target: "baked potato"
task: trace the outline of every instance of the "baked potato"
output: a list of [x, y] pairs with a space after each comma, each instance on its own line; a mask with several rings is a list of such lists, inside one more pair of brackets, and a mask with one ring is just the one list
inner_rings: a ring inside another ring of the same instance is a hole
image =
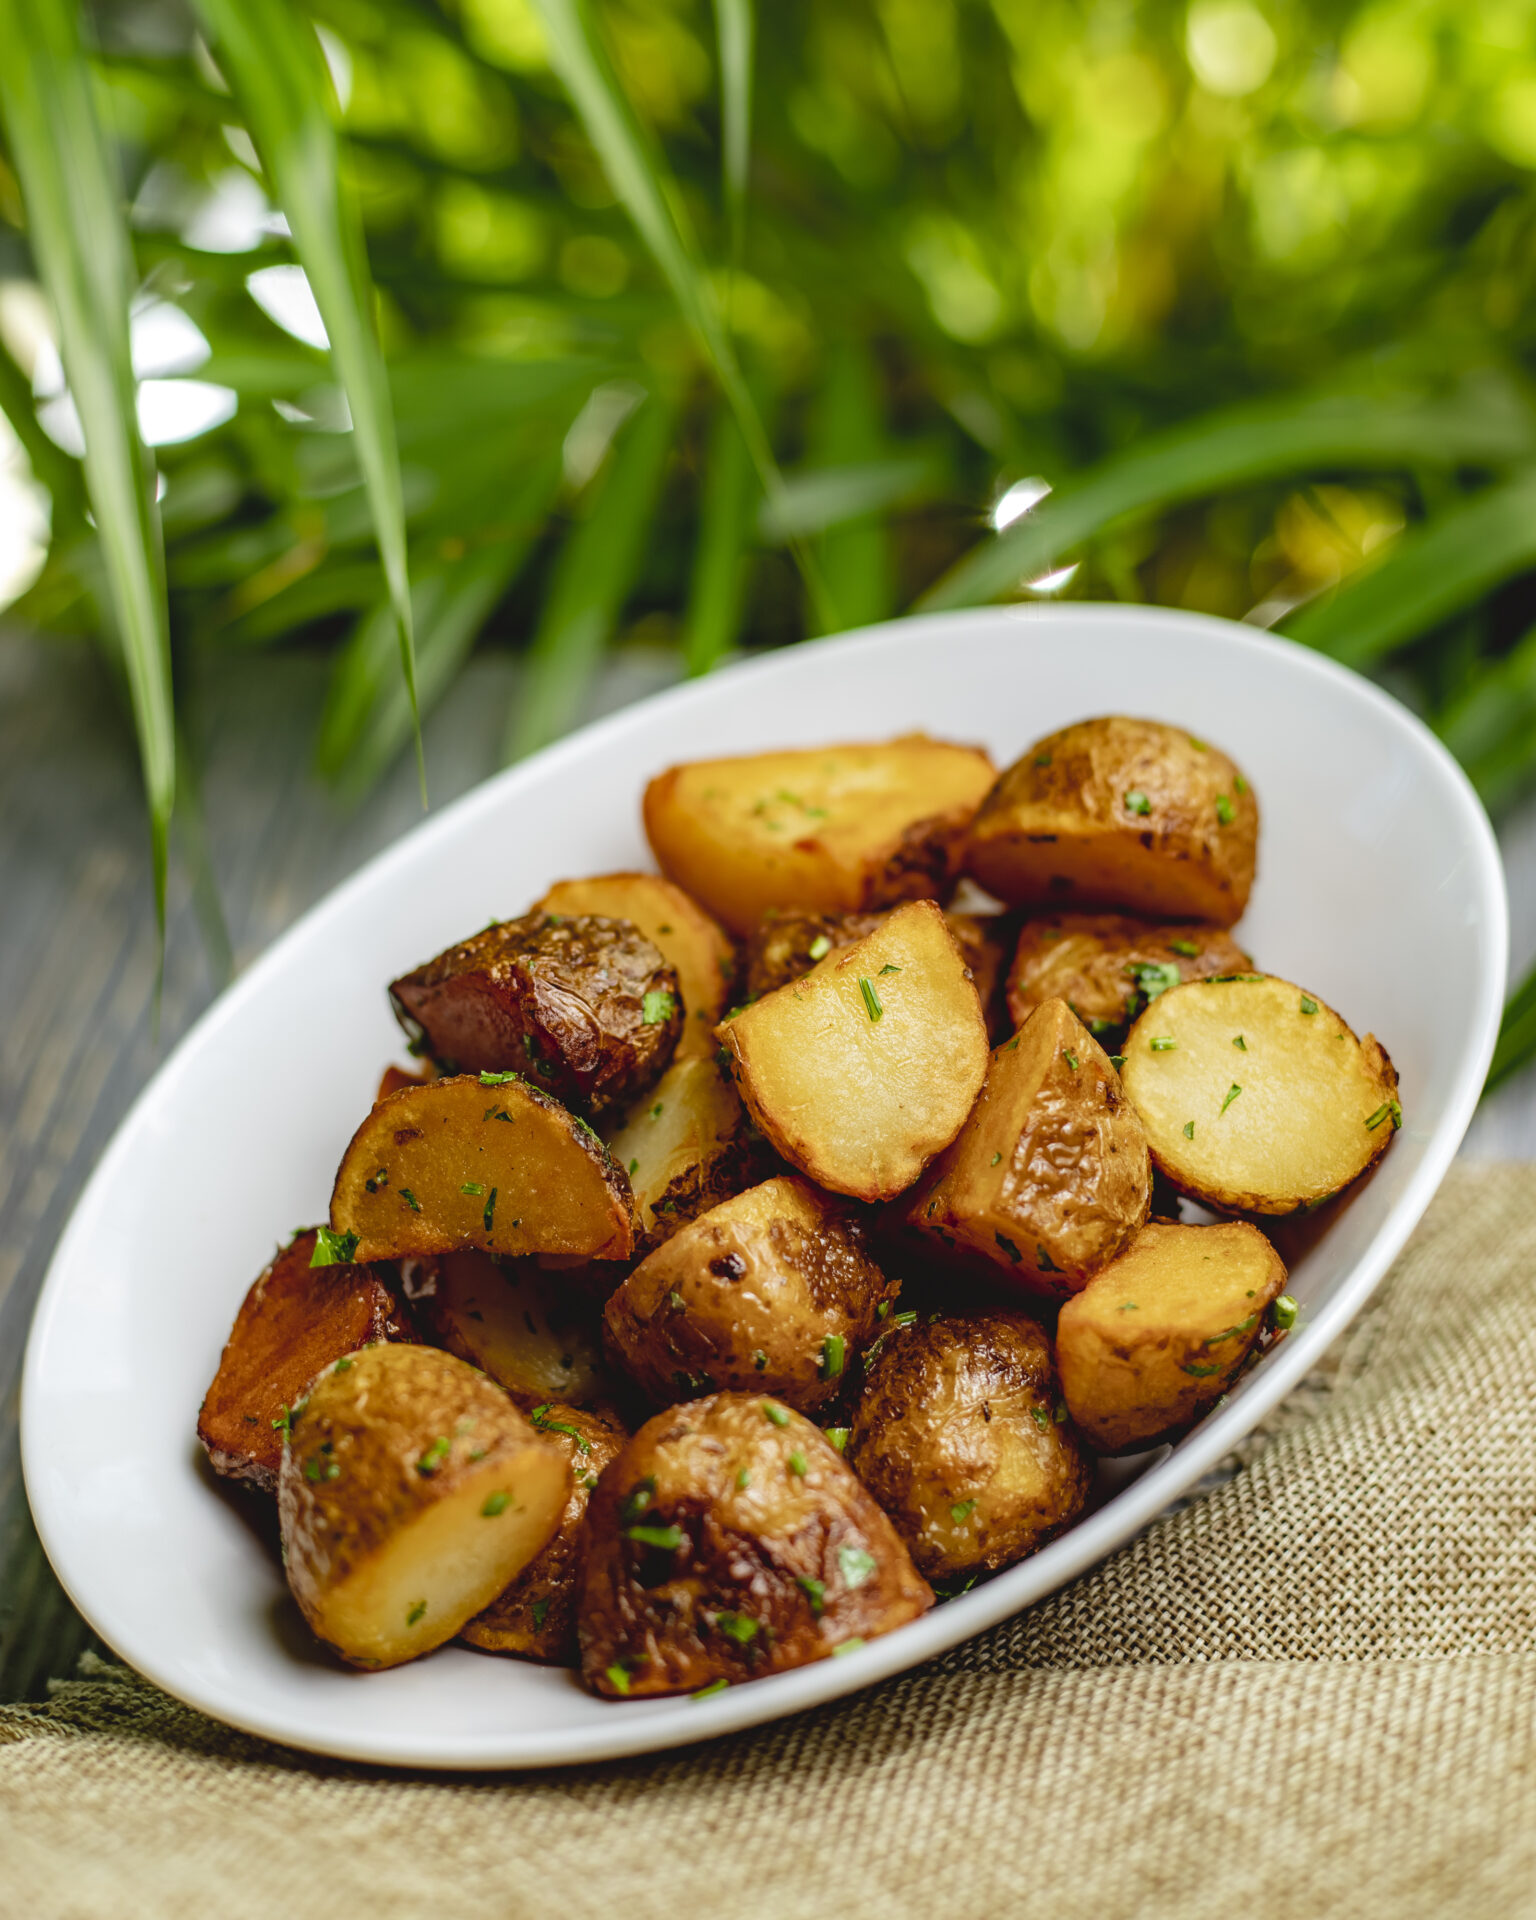
[[877, 1329], [880, 1306], [895, 1292], [864, 1249], [860, 1223], [851, 1209], [796, 1176], [769, 1179], [696, 1218], [640, 1263], [611, 1297], [604, 1312], [609, 1343], [627, 1371], [654, 1402], [665, 1404], [724, 1388], [769, 1393], [810, 1414], [824, 1407], [843, 1390], [849, 1369]]
[[712, 1030], [731, 1002], [737, 967], [736, 948], [721, 926], [678, 886], [655, 874], [623, 872], [557, 883], [540, 899], [534, 911], [563, 917], [596, 916], [632, 924], [658, 950], [677, 975], [684, 1020], [673, 1059], [713, 1058]]
[[1136, 1452], [1175, 1438], [1210, 1408], [1229, 1387], [1262, 1335], [1270, 1305], [1283, 1293], [1287, 1270], [1265, 1236], [1245, 1221], [1214, 1225], [1148, 1225], [1130, 1249], [1061, 1308], [1055, 1348], [1065, 1402], [1075, 1424], [1095, 1450], [1108, 1454]]
[[517, 1070], [567, 1105], [594, 1116], [621, 1106], [653, 1083], [671, 1058], [684, 1024], [678, 973], [632, 923], [593, 915], [568, 916], [538, 911], [487, 928], [391, 984], [390, 995], [397, 1017], [414, 1042], [462, 1072]]
[[610, 1153], [629, 1178], [637, 1214], [636, 1253], [647, 1254], [688, 1221], [761, 1178], [773, 1156], [747, 1116], [735, 1088], [712, 1058], [675, 1061], [659, 1082], [604, 1133]]
[[920, 1572], [935, 1581], [1005, 1567], [1038, 1549], [1081, 1514], [1091, 1486], [1091, 1459], [1066, 1412], [1046, 1332], [1027, 1314], [1007, 1310], [913, 1320], [884, 1334], [871, 1360], [846, 1443], [845, 1458], [896, 1527]]
[[960, 912], [951, 907], [945, 909], [945, 920], [970, 970], [990, 1039], [1006, 1038], [1018, 1023], [1007, 1019], [1001, 990], [1009, 957], [1009, 939], [1013, 918], [994, 914]]
[[1199, 919], [1230, 927], [1242, 916], [1254, 877], [1258, 824], [1258, 806], [1248, 781], [1225, 754], [1180, 728], [1149, 720], [1113, 716], [1083, 721], [1044, 737], [1000, 776], [975, 817], [965, 857], [968, 872], [1008, 905], [1118, 909], [1159, 919]]
[[1149, 1216], [1151, 1185], [1148, 1146], [1140, 1120], [1106, 1054], [1063, 1002], [1054, 999], [1035, 1010], [1015, 1036], [992, 1051], [983, 1091], [957, 1138], [918, 1184], [906, 1205], [906, 1220], [919, 1234], [989, 1263], [994, 1275], [1057, 1299], [1077, 1290], [1128, 1246]]
[[670, 768], [649, 782], [643, 798], [644, 829], [662, 871], [740, 937], [750, 936], [770, 909], [846, 914], [946, 894], [970, 820], [993, 780], [994, 766], [984, 751], [913, 734], [882, 743], [833, 746], [692, 762]]
[[513, 1074], [456, 1075], [393, 1093], [373, 1108], [347, 1147], [332, 1190], [331, 1229], [348, 1240], [352, 1257], [365, 1260], [417, 1257], [471, 1248], [511, 1256], [540, 1252], [592, 1259], [624, 1259], [633, 1247], [632, 1202], [627, 1180], [590, 1127]]
[[310, 1228], [295, 1235], [258, 1277], [245, 1296], [198, 1417], [197, 1432], [214, 1470], [226, 1477], [247, 1481], [270, 1493], [276, 1490], [287, 1409], [300, 1400], [312, 1377], [344, 1355], [376, 1342], [411, 1340], [411, 1323], [383, 1274], [370, 1265], [334, 1262], [314, 1266], [318, 1231]]
[[290, 1587], [311, 1629], [351, 1664], [376, 1669], [400, 1664], [445, 1643], [494, 1599], [552, 1538], [568, 1499], [572, 1477], [564, 1450], [532, 1427], [502, 1389], [456, 1357], [422, 1346], [380, 1345], [339, 1359], [312, 1384], [307, 1401], [290, 1412], [277, 1491], [283, 1557]]
[[1122, 1083], [1144, 1126], [1154, 1163], [1178, 1191], [1220, 1211], [1278, 1216], [1316, 1207], [1351, 1183], [1384, 1151], [1403, 1119], [1392, 1062], [1370, 1034], [1361, 1042], [1339, 1015], [1317, 997], [1273, 975], [1221, 976], [1169, 990], [1141, 1015], [1125, 1041]]
[[1023, 924], [1007, 978], [1006, 1005], [1014, 1028], [1022, 1025], [1031, 1012], [1050, 998], [1062, 999], [1100, 1042], [1113, 1047], [1147, 1004], [1174, 985], [1215, 974], [1252, 970], [1252, 961], [1226, 930], [1197, 923], [1155, 924], [1120, 915], [1063, 914], [1033, 918]]
[[796, 1667], [843, 1651], [918, 1617], [933, 1598], [885, 1515], [817, 1427], [775, 1398], [725, 1392], [660, 1413], [646, 1424], [605, 1471], [588, 1507], [577, 1611], [582, 1677], [595, 1692], [613, 1697], [639, 1697], [716, 1687]]
[[959, 1132], [987, 1073], [987, 1036], [971, 975], [937, 905], [917, 900], [895, 910], [870, 936], [819, 961], [810, 973], [734, 1014], [717, 1029], [742, 1098], [761, 1130], [781, 1157], [825, 1188], [868, 1201], [887, 1199], [904, 1190]]
[[528, 1414], [532, 1425], [565, 1453], [573, 1475], [571, 1489], [553, 1537], [489, 1605], [465, 1624], [459, 1638], [483, 1650], [567, 1665], [575, 1665], [576, 1582], [583, 1520], [590, 1497], [603, 1471], [622, 1450], [628, 1435], [617, 1424], [592, 1411], [553, 1402], [534, 1407]]
[[580, 1292], [528, 1260], [502, 1262], [480, 1251], [460, 1251], [401, 1265], [414, 1319], [424, 1339], [479, 1368], [526, 1406], [551, 1400], [583, 1405], [601, 1397], [606, 1387], [597, 1321]]

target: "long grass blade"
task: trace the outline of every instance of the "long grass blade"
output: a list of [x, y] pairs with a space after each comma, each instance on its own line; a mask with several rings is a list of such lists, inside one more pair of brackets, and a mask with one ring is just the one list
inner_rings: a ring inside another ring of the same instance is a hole
[[97, 528], [105, 582], [126, 669], [149, 809], [157, 922], [163, 941], [168, 833], [175, 798], [176, 750], [163, 552], [151, 463], [139, 439], [128, 330], [133, 265], [121, 210], [121, 197], [94, 105], [92, 76], [82, 50], [70, 0], [0, 0], [0, 110], [25, 202], [31, 251], [57, 317], [62, 361], [83, 431], [85, 481]]
[[729, 229], [732, 266], [739, 267], [743, 255], [751, 134], [751, 103], [755, 24], [752, 0], [716, 0], [717, 48], [720, 72], [722, 139], [722, 184]]
[[[858, 521], [931, 490], [939, 472], [933, 460], [920, 455], [881, 459], [854, 465], [810, 469], [785, 476], [783, 487], [773, 501], [765, 501], [758, 514], [758, 531], [767, 542], [782, 543], [794, 538], [818, 534]], [[838, 595], [840, 612], [847, 613]]]
[[815, 414], [810, 456], [817, 469], [786, 483], [787, 490], [821, 484], [824, 499], [839, 472], [844, 480], [837, 511], [824, 519], [819, 555], [829, 587], [844, 620], [855, 627], [878, 622], [894, 611], [895, 587], [887, 509], [935, 489], [945, 477], [943, 462], [918, 452], [894, 459], [888, 446], [880, 369], [864, 341], [852, 339], [833, 345]]
[[712, 424], [699, 505], [699, 526], [683, 640], [684, 662], [689, 676], [703, 675], [721, 663], [737, 641], [744, 604], [746, 576], [756, 503], [762, 498], [758, 480], [736, 420], [728, 406], [718, 406]]
[[1522, 979], [1507, 1003], [1484, 1090], [1485, 1096], [1536, 1058], [1536, 967]]

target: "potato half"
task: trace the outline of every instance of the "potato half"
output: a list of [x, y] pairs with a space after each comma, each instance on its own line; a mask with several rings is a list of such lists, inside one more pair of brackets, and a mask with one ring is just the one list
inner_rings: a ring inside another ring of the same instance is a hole
[[611, 1297], [604, 1314], [611, 1343], [629, 1373], [653, 1400], [664, 1404], [721, 1388], [768, 1392], [809, 1413], [826, 1405], [842, 1390], [848, 1369], [878, 1328], [878, 1308], [893, 1290], [863, 1248], [860, 1226], [851, 1209], [796, 1176], [768, 1180], [701, 1215], [640, 1263]]
[[418, 1088], [404, 1088], [377, 1104], [352, 1138], [337, 1174], [331, 1205], [331, 1228], [355, 1236], [354, 1255], [365, 1260], [440, 1254], [470, 1248], [512, 1256], [541, 1252], [594, 1259], [625, 1259], [633, 1245], [632, 1203], [626, 1179], [591, 1128], [514, 1075], [451, 1076]]
[[744, 971], [743, 996], [750, 1003], [804, 976], [829, 954], [847, 948], [877, 929], [888, 916], [885, 911], [838, 914], [770, 911], [745, 943], [743, 951]]
[[643, 800], [645, 830], [661, 869], [740, 937], [751, 934], [769, 909], [847, 913], [943, 894], [956, 869], [960, 848], [973, 814], [993, 781], [994, 768], [986, 752], [913, 734], [882, 743], [832, 746], [688, 763], [673, 767], [649, 782]]
[[708, 1060], [692, 1058], [679, 1061], [604, 1134], [611, 1154], [630, 1180], [638, 1220], [636, 1250], [642, 1254], [661, 1244], [689, 1220], [755, 1182], [772, 1156], [748, 1119], [734, 1086], [721, 1070], [712, 1054]]
[[1015, 1028], [1049, 998], [1063, 999], [1096, 1038], [1112, 1046], [1146, 1005], [1174, 985], [1215, 974], [1251, 970], [1252, 962], [1226, 930], [1197, 923], [1156, 924], [1120, 915], [1066, 914], [1033, 918], [1022, 927], [1006, 985], [1007, 1008]]
[[595, 1316], [577, 1291], [528, 1261], [502, 1262], [480, 1251], [464, 1251], [403, 1263], [402, 1273], [414, 1317], [425, 1338], [479, 1368], [525, 1405], [552, 1399], [583, 1405], [603, 1395], [606, 1385]]
[[1401, 1120], [1396, 1074], [1387, 1055], [1370, 1034], [1361, 1042], [1339, 1015], [1319, 999], [1287, 981], [1263, 974], [1196, 982], [1168, 991], [1141, 1015], [1125, 1041], [1123, 1084], [1144, 1125], [1155, 1164], [1179, 1191], [1220, 1210], [1278, 1216], [1318, 1205], [1357, 1178], [1385, 1150]]
[[1128, 1245], [1148, 1218], [1152, 1177], [1143, 1127], [1107, 1056], [1062, 1001], [1053, 1000], [1033, 1012], [1018, 1033], [992, 1052], [984, 1090], [955, 1142], [934, 1164], [906, 1204], [906, 1220], [922, 1235], [986, 1260], [998, 1275], [1057, 1298], [1077, 1290]]
[[453, 1356], [420, 1346], [376, 1346], [337, 1361], [313, 1383], [307, 1402], [292, 1411], [277, 1492], [284, 1562], [291, 1589], [312, 1630], [354, 1665], [377, 1668], [397, 1665], [442, 1645], [494, 1599], [552, 1537], [567, 1501], [572, 1475], [563, 1450], [531, 1427], [502, 1389]]
[[1116, 908], [1161, 919], [1200, 919], [1231, 927], [1244, 911], [1255, 872], [1258, 808], [1248, 781], [1225, 754], [1180, 728], [1153, 721], [1114, 716], [1081, 722], [1041, 739], [999, 778], [975, 819], [966, 856], [967, 869], [987, 890], [1010, 904]]
[[759, 1395], [720, 1394], [660, 1413], [641, 1429], [604, 1473], [588, 1508], [577, 1622], [583, 1679], [597, 1692], [618, 1698], [674, 1693], [759, 1677], [820, 1660], [904, 1624], [927, 1610], [933, 1598], [885, 1515], [816, 1426], [777, 1400]]
[[917, 901], [897, 909], [872, 935], [839, 952], [829, 953], [810, 973], [739, 1012], [717, 1029], [743, 1099], [762, 1131], [782, 1157], [824, 1187], [865, 1200], [887, 1199], [904, 1190], [961, 1129], [986, 1073], [987, 1035], [973, 981], [940, 910], [933, 902]]
[[1069, 1419], [1060, 1391], [1049, 1339], [1037, 1322], [1021, 1312], [997, 1311], [963, 1316], [936, 1316], [891, 1328], [871, 1361], [844, 1455], [895, 1525], [920, 1571], [933, 1580], [1001, 1568], [1036, 1550], [1075, 1519], [1085, 1506], [1091, 1480], [1091, 1460]]
[[1131, 1248], [1062, 1307], [1057, 1330], [1057, 1357], [1064, 1399], [1076, 1425], [1099, 1452], [1113, 1454], [1142, 1450], [1175, 1438], [1226, 1392], [1262, 1334], [1269, 1306], [1284, 1290], [1287, 1270], [1268, 1240], [1246, 1221], [1211, 1226], [1149, 1224]]

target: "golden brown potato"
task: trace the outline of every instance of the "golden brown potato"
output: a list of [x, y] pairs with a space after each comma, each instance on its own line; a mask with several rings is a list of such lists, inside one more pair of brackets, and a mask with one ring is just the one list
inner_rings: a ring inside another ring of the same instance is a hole
[[1180, 728], [1153, 721], [1113, 716], [1077, 723], [1042, 739], [1001, 775], [976, 816], [966, 857], [967, 869], [986, 889], [1011, 905], [1115, 908], [1160, 919], [1200, 919], [1231, 927], [1244, 911], [1254, 877], [1258, 808], [1249, 783], [1226, 755]]
[[457, 1358], [428, 1347], [383, 1345], [342, 1358], [321, 1375], [289, 1420], [278, 1491], [284, 1563], [291, 1589], [312, 1630], [354, 1665], [375, 1668], [395, 1666], [443, 1644], [492, 1601], [544, 1546], [558, 1527], [573, 1477], [563, 1450], [531, 1427], [503, 1390]]
[[351, 1140], [337, 1174], [331, 1202], [331, 1227], [338, 1234], [355, 1236], [350, 1251], [365, 1260], [431, 1255], [472, 1248], [513, 1257], [538, 1252], [594, 1259], [625, 1259], [633, 1246], [632, 1205], [627, 1181], [591, 1128], [514, 1074], [449, 1077], [392, 1094], [374, 1108]]
[[831, 952], [802, 978], [737, 1013], [716, 1030], [731, 1059], [737, 1087], [758, 1126], [783, 1158], [825, 1188], [865, 1200], [887, 1199], [904, 1190], [956, 1135], [970, 1110], [986, 1073], [987, 1037], [974, 985], [941, 912], [933, 902], [917, 901], [898, 908], [874, 933], [840, 952]]
[[604, 1316], [611, 1344], [631, 1376], [654, 1401], [664, 1404], [720, 1389], [767, 1392], [810, 1414], [840, 1393], [849, 1367], [876, 1331], [879, 1306], [893, 1291], [864, 1249], [861, 1227], [851, 1210], [796, 1176], [768, 1180], [703, 1214], [642, 1261], [609, 1300]]
[[383, 1070], [375, 1097], [375, 1104], [392, 1093], [407, 1087], [423, 1085], [440, 1076], [434, 1063], [425, 1060], [415, 1071], [391, 1063]]
[[581, 1293], [528, 1261], [502, 1262], [480, 1251], [464, 1251], [403, 1263], [401, 1271], [416, 1324], [425, 1339], [479, 1368], [525, 1405], [552, 1400], [584, 1405], [602, 1396], [606, 1388], [596, 1320]]
[[829, 954], [842, 950], [876, 930], [888, 916], [885, 911], [833, 914], [773, 910], [766, 914], [745, 945], [743, 998], [750, 1003], [803, 976]]
[[435, 1059], [467, 1072], [511, 1070], [526, 1074], [563, 1103], [596, 1115], [621, 1105], [651, 1085], [670, 1060], [683, 1026], [678, 974], [632, 923], [590, 915], [570, 917], [538, 911], [489, 927], [391, 984], [390, 995], [398, 1018], [415, 1043], [427, 1045]]
[[933, 1598], [884, 1514], [817, 1428], [774, 1398], [724, 1392], [659, 1414], [645, 1425], [603, 1475], [588, 1508], [577, 1622], [583, 1679], [599, 1694], [637, 1697], [710, 1688], [786, 1670], [835, 1654], [917, 1618]]
[[1401, 1121], [1396, 1074], [1386, 1053], [1370, 1034], [1361, 1042], [1336, 1012], [1305, 990], [1273, 976], [1247, 974], [1201, 981], [1169, 990], [1141, 1015], [1125, 1041], [1122, 1083], [1145, 1128], [1154, 1162], [1177, 1190], [1219, 1210], [1275, 1216], [1317, 1206], [1357, 1178], [1385, 1149]]
[[712, 1058], [679, 1060], [605, 1135], [611, 1156], [625, 1170], [633, 1192], [637, 1221], [636, 1252], [646, 1254], [693, 1218], [761, 1178], [773, 1156], [750, 1123], [734, 1087]]
[[1063, 1002], [1054, 999], [1035, 1011], [1016, 1035], [993, 1051], [983, 1092], [955, 1142], [935, 1163], [907, 1202], [906, 1218], [919, 1233], [989, 1261], [997, 1275], [1058, 1298], [1077, 1290], [1130, 1243], [1148, 1217], [1152, 1179], [1143, 1128], [1107, 1056]]
[[1226, 930], [1197, 923], [1155, 924], [1120, 915], [1064, 914], [1030, 919], [1022, 928], [1007, 979], [1007, 1009], [1015, 1028], [1038, 1006], [1052, 998], [1063, 999], [1094, 1036], [1108, 1046], [1119, 1040], [1145, 1006], [1172, 986], [1215, 974], [1251, 970], [1252, 962]]
[[1063, 1405], [1048, 1337], [1035, 1320], [1020, 1312], [994, 1311], [963, 1316], [935, 1316], [891, 1327], [871, 1361], [844, 1455], [895, 1525], [920, 1571], [934, 1580], [1004, 1567], [1032, 1553], [1076, 1519], [1087, 1501], [1092, 1465]]
[[1063, 1306], [1057, 1325], [1057, 1357], [1064, 1398], [1076, 1426], [1100, 1453], [1117, 1454], [1142, 1450], [1177, 1437], [1225, 1393], [1263, 1333], [1268, 1309], [1285, 1289], [1286, 1268], [1266, 1238], [1248, 1222], [1206, 1226], [1149, 1224], [1130, 1249]]
[[1001, 988], [1008, 959], [1008, 938], [1012, 922], [1000, 915], [963, 912], [945, 908], [945, 919], [971, 972], [990, 1039], [1006, 1038], [1018, 1023], [1006, 1019]]
[[459, 1638], [483, 1650], [569, 1665], [575, 1665], [576, 1584], [582, 1524], [591, 1494], [603, 1470], [618, 1456], [628, 1437], [620, 1426], [596, 1413], [553, 1401], [530, 1410], [530, 1422], [566, 1455], [573, 1474], [572, 1487], [554, 1535], [499, 1596], [465, 1625]]
[[624, 872], [556, 883], [538, 902], [535, 911], [566, 917], [594, 915], [631, 923], [658, 950], [677, 975], [684, 1019], [673, 1060], [714, 1057], [713, 1028], [730, 1004], [737, 967], [735, 947], [721, 926], [679, 887], [658, 875]]
[[986, 752], [913, 734], [886, 742], [787, 751], [682, 764], [650, 781], [643, 800], [645, 831], [662, 870], [741, 938], [753, 933], [769, 909], [845, 914], [943, 894], [956, 869], [961, 842], [995, 771]]
[[371, 1266], [325, 1260], [315, 1267], [317, 1229], [299, 1232], [256, 1279], [244, 1299], [199, 1414], [197, 1432], [216, 1472], [275, 1492], [288, 1408], [301, 1399], [310, 1381], [328, 1364], [374, 1342], [411, 1340], [410, 1322], [383, 1276]]

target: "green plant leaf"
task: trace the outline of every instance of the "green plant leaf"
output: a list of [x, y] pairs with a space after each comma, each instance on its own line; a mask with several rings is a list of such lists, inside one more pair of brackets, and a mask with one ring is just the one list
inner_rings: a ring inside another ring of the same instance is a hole
[[857, 465], [810, 469], [787, 475], [775, 499], [764, 502], [758, 513], [758, 531], [767, 542], [778, 543], [845, 525], [932, 490], [940, 474], [933, 459], [921, 455], [878, 460]]
[[[937, 453], [916, 449], [897, 459], [887, 440], [882, 381], [878, 364], [864, 340], [850, 339], [831, 345], [826, 374], [815, 410], [810, 455], [821, 474], [803, 473], [801, 482], [827, 477], [840, 466], [851, 483], [861, 468], [868, 479], [861, 510], [826, 521], [818, 552], [830, 590], [843, 619], [853, 626], [868, 625], [888, 617], [894, 611], [895, 589], [891, 536], [884, 509], [934, 492], [948, 478], [947, 463]], [[905, 465], [911, 475], [911, 485], [901, 486], [897, 469]], [[890, 489], [874, 487], [875, 475], [883, 469]], [[862, 490], [856, 483], [846, 490], [845, 506]]]
[[745, 217], [751, 138], [751, 103], [755, 24], [752, 0], [715, 0], [718, 57], [720, 72], [722, 143], [722, 185], [731, 238], [732, 266], [739, 266], [744, 247]]
[[92, 81], [69, 0], [0, 0], [0, 113], [24, 196], [32, 254], [57, 317], [62, 362], [84, 435], [86, 487], [95, 518], [105, 584], [126, 671], [149, 807], [157, 923], [163, 940], [168, 832], [175, 799], [176, 749], [164, 566], [152, 464], [139, 439], [127, 315], [135, 277], [117, 183], [95, 110]]
[[1484, 1087], [1485, 1096], [1536, 1058], [1536, 968], [1532, 968], [1521, 981], [1507, 1002], [1488, 1075]]
[[1435, 719], [1436, 728], [1445, 744], [1462, 764], [1491, 812], [1497, 812], [1514, 800], [1536, 773], [1536, 631], [1534, 627], [1506, 654], [1494, 660], [1481, 659], [1462, 690]]
[[735, 644], [741, 621], [755, 508], [762, 494], [736, 419], [727, 405], [720, 404], [714, 414], [699, 499], [699, 524], [683, 640], [684, 661], [689, 676], [703, 675], [719, 664]]

